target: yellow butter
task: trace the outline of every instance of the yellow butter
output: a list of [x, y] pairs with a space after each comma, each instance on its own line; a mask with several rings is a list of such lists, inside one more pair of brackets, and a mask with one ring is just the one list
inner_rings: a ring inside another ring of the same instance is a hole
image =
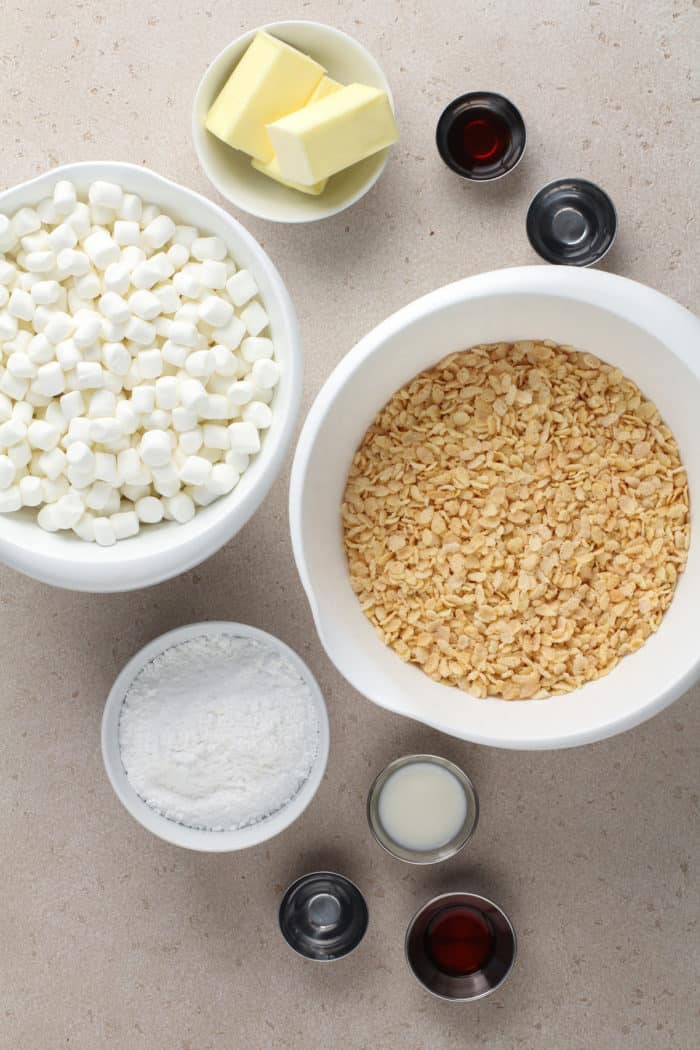
[[320, 195], [326, 187], [328, 179], [324, 179], [311, 185], [304, 185], [285, 179], [281, 174], [277, 158], [273, 155], [272, 159], [266, 163], [263, 163], [254, 158], [251, 161], [252, 167], [276, 181], [288, 187], [310, 195]]
[[256, 35], [209, 110], [205, 123], [207, 129], [230, 146], [241, 150], [263, 162], [269, 161], [275, 155], [264, 126], [304, 106], [326, 71], [321, 65], [294, 48], [264, 32]]
[[324, 98], [329, 96], [342, 89], [342, 85], [328, 75], [324, 75], [317, 85], [305, 105], [309, 105]]
[[311, 185], [387, 147], [399, 138], [389, 100], [385, 92], [365, 85], [352, 84], [266, 125], [267, 131], [282, 175], [285, 179], [303, 185]]

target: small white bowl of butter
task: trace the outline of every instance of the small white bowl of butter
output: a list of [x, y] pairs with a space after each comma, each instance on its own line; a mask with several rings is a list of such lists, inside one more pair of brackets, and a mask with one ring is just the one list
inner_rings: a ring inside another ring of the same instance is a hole
[[392, 94], [384, 73], [374, 58], [360, 43], [341, 31], [320, 23], [308, 21], [284, 21], [261, 26], [246, 33], [229, 44], [210, 64], [198, 87], [193, 108], [193, 136], [195, 148], [201, 165], [214, 187], [237, 208], [257, 217], [283, 223], [293, 223], [313, 221], [333, 215], [347, 208], [367, 193], [379, 178], [386, 164], [389, 149], [384, 149], [331, 176], [322, 193], [315, 195], [288, 188], [253, 167], [250, 156], [220, 140], [205, 127], [207, 115], [231, 74], [257, 35], [263, 32], [299, 50], [325, 68], [327, 77], [343, 85], [358, 84], [367, 85], [385, 92], [393, 110]]

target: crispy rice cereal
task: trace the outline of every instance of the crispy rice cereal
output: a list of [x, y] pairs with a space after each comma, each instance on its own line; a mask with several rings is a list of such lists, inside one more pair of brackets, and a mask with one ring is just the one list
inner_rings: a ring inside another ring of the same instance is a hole
[[658, 627], [686, 561], [689, 539], [688, 483], [675, 440], [654, 406], [622, 372], [593, 356], [550, 341], [477, 346], [450, 356], [397, 391], [367, 431], [351, 465], [342, 509], [344, 538], [351, 583], [364, 611], [384, 642], [435, 679], [475, 695], [522, 699], [565, 693], [609, 672], [623, 655], [636, 651]]

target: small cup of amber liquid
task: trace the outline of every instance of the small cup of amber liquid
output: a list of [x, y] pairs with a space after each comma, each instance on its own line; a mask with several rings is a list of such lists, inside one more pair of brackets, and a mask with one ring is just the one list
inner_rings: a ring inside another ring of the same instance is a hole
[[454, 892], [441, 895], [431, 900], [416, 913], [407, 930], [405, 947], [408, 964], [415, 976], [430, 993], [444, 1000], [465, 1002], [480, 999], [492, 993], [503, 983], [514, 965], [517, 949], [515, 932], [508, 917], [498, 905], [486, 898], [475, 894]]
[[444, 162], [459, 175], [472, 181], [492, 181], [502, 177], [514, 169], [522, 157], [526, 143], [526, 130], [522, 116], [514, 104], [502, 95], [491, 92], [471, 92], [455, 99], [445, 108], [438, 122], [436, 134], [437, 148]]

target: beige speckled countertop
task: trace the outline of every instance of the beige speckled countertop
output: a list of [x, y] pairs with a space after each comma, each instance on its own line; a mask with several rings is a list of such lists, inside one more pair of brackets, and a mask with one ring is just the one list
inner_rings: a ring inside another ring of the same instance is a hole
[[[129, 595], [96, 596], [61, 593], [1, 568], [0, 797], [3, 811], [0, 1044], [3, 1050], [256, 1050], [279, 1047], [288, 1050], [442, 1050], [481, 1046], [494, 1050], [690, 1050], [697, 1036], [700, 689], [635, 731], [584, 749], [554, 753], [513, 753], [468, 746], [382, 712], [349, 689], [322, 654], [292, 561], [285, 518], [289, 461], [265, 506], [234, 541], [204, 565], [165, 585]], [[299, 311], [306, 352], [305, 408], [333, 366], [363, 333], [394, 309], [433, 287], [480, 270], [536, 262], [525, 238], [525, 209], [534, 191], [552, 176], [580, 173], [602, 183], [619, 211], [619, 237], [605, 267], [653, 285], [691, 307], [697, 289], [698, 85], [690, 70], [700, 44], [700, 0], [434, 0], [359, 0], [240, 4], [233, 0], [5, 1], [0, 50], [2, 187], [65, 161], [110, 157], [144, 163], [216, 199], [196, 161], [188, 132], [192, 96], [203, 69], [222, 45], [255, 23], [294, 16], [329, 21], [358, 36], [384, 65], [396, 96], [402, 139], [376, 189], [352, 211], [311, 227], [279, 227], [241, 217], [279, 266]], [[208, 617], [247, 621], [280, 635], [309, 661], [328, 699], [332, 738], [330, 763], [317, 798], [298, 824], [267, 846], [231, 856], [195, 855], [161, 843], [137, 826], [116, 801], [103, 773], [98, 732], [105, 694], [121, 665], [147, 640], [176, 625]], [[372, 844], [362, 809], [369, 781], [384, 762], [408, 749], [434, 749], [464, 765], [480, 789], [483, 816], [473, 844], [463, 856], [432, 871], [403, 867]], [[492, 894], [512, 915], [522, 947], [517, 970], [497, 995], [471, 1007], [442, 1004], [423, 992], [404, 967], [402, 933], [416, 906], [437, 890], [462, 887]], [[432, 143], [436, 117], [450, 97], [476, 86], [499, 89], [517, 101], [528, 123], [529, 151], [517, 174], [492, 186], [469, 187], [442, 167]], [[368, 894], [372, 924], [361, 950], [328, 968], [303, 963], [284, 947], [275, 925], [282, 887], [301, 872], [333, 865], [356, 879]]]

